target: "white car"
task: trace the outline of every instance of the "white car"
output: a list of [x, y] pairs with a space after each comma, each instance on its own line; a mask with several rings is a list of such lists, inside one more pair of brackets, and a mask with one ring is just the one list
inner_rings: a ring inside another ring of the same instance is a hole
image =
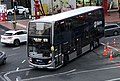
[[19, 9], [19, 14], [24, 14], [29, 13], [29, 9], [22, 6], [17, 6], [18, 11]]
[[11, 15], [14, 14], [14, 9], [8, 9], [7, 11], [7, 15]]
[[[28, 14], [29, 13], [29, 9], [22, 6], [17, 6], [18, 13], [21, 14]], [[14, 14], [14, 9], [8, 9], [7, 12], [8, 15], [10, 15]]]
[[6, 45], [9, 44], [14, 44], [15, 46], [19, 46], [20, 44], [20, 43], [28, 41], [27, 40], [27, 31], [25, 30], [9, 30], [5, 32], [4, 35], [1, 35], [1, 43]]

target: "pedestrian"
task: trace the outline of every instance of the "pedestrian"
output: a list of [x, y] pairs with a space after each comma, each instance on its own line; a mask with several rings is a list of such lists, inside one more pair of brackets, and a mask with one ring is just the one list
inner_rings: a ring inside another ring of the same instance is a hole
[[119, 19], [120, 17], [120, 2], [118, 7]]

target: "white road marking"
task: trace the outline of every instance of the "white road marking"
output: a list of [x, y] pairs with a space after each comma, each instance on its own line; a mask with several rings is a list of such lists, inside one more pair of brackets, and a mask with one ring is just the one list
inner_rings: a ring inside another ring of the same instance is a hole
[[[118, 49], [114, 47], [109, 45], [108, 47], [109, 47], [117, 51], [118, 51]], [[106, 45], [107, 44], [101, 43], [102, 45]]]
[[[114, 67], [102, 68], [97, 69], [89, 70], [88, 70], [76, 72], [73, 72], [77, 70], [75, 69], [65, 72], [51, 75], [46, 75], [32, 78], [26, 79], [22, 79], [22, 81], [27, 81], [31, 80], [35, 81], [33, 80], [43, 78], [50, 77], [54, 77], [55, 76], [64, 74], [69, 75], [78, 74], [90, 72], [101, 71], [107, 70], [120, 68], [120, 66], [118, 66]], [[9, 73], [4, 74], [4, 78], [8, 81], [12, 81], [8, 76], [9, 74], [14, 73], [20, 72], [23, 71], [27, 71], [28, 69], [28, 71], [32, 69], [33, 68], [25, 68], [27, 69], [23, 69], [16, 71], [16, 70], [8, 72]], [[74, 73], [71, 73], [72, 72]], [[27, 73], [26, 72], [26, 74], [27, 74]]]
[[17, 71], [16, 70], [10, 71], [3, 75], [6, 80], [7, 81], [13, 81], [7, 76], [10, 75], [8, 74], [15, 73], [23, 71], [31, 70], [33, 68], [28, 68], [24, 69], [21, 69]]
[[20, 70], [19, 69], [19, 67], [17, 67], [16, 71]]
[[25, 63], [26, 60], [24, 60], [23, 59], [22, 64]]
[[17, 81], [19, 81], [17, 77], [16, 80]]
[[21, 48], [19, 47], [16, 47], [14, 48], [11, 49], [14, 50]]
[[1, 75], [0, 78], [4, 81], [6, 81]]
[[16, 81], [21, 81], [21, 77], [19, 76], [17, 76]]
[[120, 78], [115, 78], [117, 79], [105, 80], [106, 81], [118, 81], [119, 80], [120, 81]]
[[26, 28], [26, 25], [24, 25], [19, 23], [15, 24], [24, 28]]
[[72, 73], [67, 74], [67, 75], [71, 75], [78, 74], [91, 72], [100, 71], [113, 69], [120, 68], [120, 66], [115, 66], [117, 67], [112, 67], [102, 68], [90, 70], [81, 71]]
[[74, 69], [72, 70], [60, 73], [47, 75], [37, 77], [26, 79], [22, 79], [22, 81], [27, 81], [31, 80], [34, 81], [34, 79], [46, 78], [47, 77], [52, 77], [60, 75], [66, 74], [76, 71], [76, 69]]

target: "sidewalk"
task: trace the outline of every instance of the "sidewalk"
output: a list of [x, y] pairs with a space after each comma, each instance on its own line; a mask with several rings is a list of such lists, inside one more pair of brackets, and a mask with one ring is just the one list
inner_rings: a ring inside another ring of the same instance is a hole
[[[120, 24], [120, 20], [118, 12], [111, 12], [109, 15], [109, 12], [107, 16], [105, 16], [105, 22], [108, 23], [115, 22], [119, 22]], [[16, 29], [26, 29], [27, 27], [27, 25], [29, 21], [29, 19], [25, 19], [27, 20], [17, 20]], [[1, 23], [0, 21], [0, 25], [1, 25], [9, 29], [13, 29], [13, 26], [12, 21], [2, 21]]]
[[111, 22], [120, 22], [119, 13], [117, 12], [111, 12], [110, 14], [109, 12], [107, 16], [105, 16], [105, 21], [106, 23]]
[[[26, 29], [27, 27], [27, 25], [29, 21], [29, 19], [25, 20], [16, 20], [17, 24], [16, 22], [16, 29]], [[1, 25], [9, 29], [13, 29], [13, 25], [12, 21], [2, 21], [1, 23], [0, 21], [0, 25]]]

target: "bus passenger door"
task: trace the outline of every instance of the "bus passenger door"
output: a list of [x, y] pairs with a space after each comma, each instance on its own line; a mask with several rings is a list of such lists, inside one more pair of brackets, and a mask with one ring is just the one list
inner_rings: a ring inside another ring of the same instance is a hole
[[56, 46], [55, 53], [55, 65], [56, 67], [61, 65], [63, 61], [63, 56], [61, 52], [61, 45], [57, 45], [59, 46]]
[[81, 37], [78, 37], [76, 40], [76, 44], [77, 56], [81, 55], [82, 54], [82, 50], [81, 41]]

